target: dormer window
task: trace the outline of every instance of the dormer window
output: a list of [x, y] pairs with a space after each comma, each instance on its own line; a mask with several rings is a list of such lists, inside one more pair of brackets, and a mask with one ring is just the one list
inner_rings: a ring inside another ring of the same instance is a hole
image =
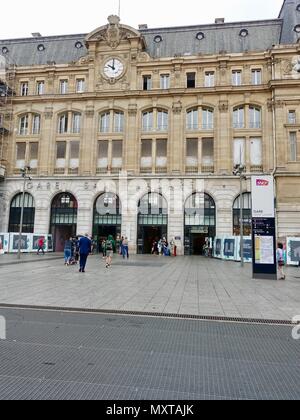
[[155, 36], [154, 41], [156, 44], [157, 42], [157, 44], [162, 42], [163, 40], [162, 36], [158, 35], [156, 36]]
[[203, 32], [199, 32], [198, 34], [197, 32], [196, 39], [200, 41], [204, 39], [205, 37], [204, 33]]
[[45, 46], [43, 44], [39, 44], [37, 48], [39, 52], [41, 52], [45, 51]]
[[80, 49], [84, 47], [83, 46], [82, 42], [79, 41], [75, 43], [75, 47], [76, 49]]
[[241, 30], [239, 35], [241, 36], [239, 37], [245, 38], [249, 35], [249, 31], [247, 29], [243, 29]]
[[300, 25], [296, 25], [294, 29], [295, 32], [299, 34], [300, 34]]
[[8, 54], [9, 51], [7, 47], [3, 47], [2, 50], [2, 52], [4, 55]]

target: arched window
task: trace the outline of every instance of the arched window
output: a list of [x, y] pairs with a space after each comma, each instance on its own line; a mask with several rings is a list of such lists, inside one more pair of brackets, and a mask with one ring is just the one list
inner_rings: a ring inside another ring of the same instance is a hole
[[61, 134], [66, 134], [68, 131], [68, 113], [63, 113], [65, 114], [61, 114], [58, 118], [58, 133]]
[[114, 112], [114, 132], [116, 133], [120, 133], [124, 132], [124, 113], [122, 112]]
[[153, 110], [149, 111], [147, 111], [143, 113], [143, 117], [142, 128], [144, 132], [146, 132], [153, 131], [154, 127], [154, 119]]
[[212, 109], [204, 108], [202, 110], [202, 129], [205, 130], [213, 130], [214, 126], [214, 112]]
[[260, 129], [261, 127], [261, 123], [262, 117], [261, 112], [261, 108], [254, 106], [250, 106], [249, 109], [249, 119], [250, 129]]
[[29, 114], [28, 114], [21, 116], [19, 119], [19, 127], [18, 134], [22, 136], [24, 136], [28, 135], [29, 131]]
[[238, 107], [233, 110], [233, 128], [237, 129], [241, 129], [245, 128], [245, 110], [244, 106], [240, 106], [242, 107]]
[[[252, 212], [251, 210], [252, 206], [251, 197], [251, 193], [244, 193], [242, 197], [243, 214], [244, 234], [246, 236], [250, 236], [252, 229]], [[241, 231], [240, 226], [240, 214], [241, 202], [241, 198], [239, 195], [235, 200], [233, 206], [233, 234], [239, 237]]]
[[212, 197], [205, 193], [193, 193], [187, 200], [185, 204], [185, 226], [198, 226], [215, 227], [216, 221], [216, 208], [215, 203]]
[[167, 111], [159, 109], [157, 112], [157, 130], [160, 131], [167, 131], [169, 122], [168, 119], [169, 116]]
[[72, 133], [75, 134], [79, 134], [81, 130], [81, 114], [76, 112], [75, 111], [72, 115]]
[[187, 130], [198, 130], [199, 124], [199, 116], [198, 109], [196, 108], [194, 109], [192, 109], [187, 112]]
[[41, 116], [39, 114], [35, 114], [33, 115], [32, 126], [32, 133], [33, 135], [37, 135], [40, 134], [41, 126]]
[[116, 238], [116, 235], [121, 233], [122, 213], [121, 205], [120, 201], [119, 196], [113, 193], [102, 193], [95, 201], [94, 204], [93, 233], [94, 235], [100, 238], [107, 237], [111, 235]]
[[[16, 233], [20, 231], [21, 212], [23, 201], [23, 194], [19, 192], [13, 199], [11, 203], [10, 209], [9, 226], [9, 233]], [[34, 233], [35, 206], [34, 199], [32, 195], [28, 193], [25, 193], [24, 202], [24, 212], [22, 230], [23, 233]]]
[[100, 132], [103, 133], [108, 133], [110, 130], [110, 112], [107, 112], [100, 115]]

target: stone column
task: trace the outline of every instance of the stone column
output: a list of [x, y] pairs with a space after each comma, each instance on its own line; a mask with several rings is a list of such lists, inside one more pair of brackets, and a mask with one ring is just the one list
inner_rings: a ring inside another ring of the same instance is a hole
[[231, 151], [232, 149], [230, 144], [229, 133], [229, 117], [228, 113], [229, 109], [228, 99], [224, 99], [219, 102], [219, 113], [218, 118], [219, 120], [217, 133], [217, 137], [215, 140], [216, 154], [217, 158], [216, 167], [216, 172], [222, 174], [226, 173], [230, 173], [231, 168], [232, 164]]
[[138, 136], [137, 109], [137, 104], [129, 104], [128, 111], [128, 117], [126, 135], [126, 145], [125, 166], [129, 173], [137, 173], [139, 167], [138, 163], [140, 138], [139, 140]]
[[173, 110], [173, 118], [172, 129], [170, 135], [170, 146], [171, 168], [171, 172], [174, 174], [178, 174], [183, 173], [184, 169], [184, 143], [185, 145], [184, 138], [184, 127], [182, 123], [182, 104], [179, 98], [178, 101], [174, 102], [172, 112]]

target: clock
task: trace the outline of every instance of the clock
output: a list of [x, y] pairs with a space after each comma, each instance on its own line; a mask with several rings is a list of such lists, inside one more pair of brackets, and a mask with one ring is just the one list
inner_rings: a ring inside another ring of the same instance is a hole
[[119, 77], [123, 74], [124, 70], [124, 66], [122, 62], [119, 59], [115, 58], [111, 58], [105, 63], [104, 68], [104, 73], [106, 77], [111, 79], [115, 79]]

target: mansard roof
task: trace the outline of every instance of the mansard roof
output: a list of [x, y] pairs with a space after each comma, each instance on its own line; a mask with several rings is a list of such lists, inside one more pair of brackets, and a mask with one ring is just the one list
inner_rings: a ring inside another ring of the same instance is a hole
[[[144, 42], [145, 51], [153, 58], [169, 58], [178, 56], [223, 54], [265, 51], [280, 43], [289, 44], [297, 42], [300, 36], [295, 30], [296, 25], [300, 25], [300, 13], [297, 9], [300, 0], [285, 0], [278, 19], [229, 23], [218, 23], [211, 25], [205, 25], [144, 29], [137, 30], [124, 25], [120, 25], [117, 17], [113, 16], [109, 18], [111, 24], [119, 26], [124, 39], [132, 37], [140, 36]], [[8, 63], [20, 66], [30, 66], [56, 64], [68, 64], [77, 61], [88, 54], [88, 43], [96, 39], [105, 39], [101, 35], [110, 25], [105, 25], [88, 34], [26, 38], [24, 39], [0, 40], [0, 54], [4, 55]]]

